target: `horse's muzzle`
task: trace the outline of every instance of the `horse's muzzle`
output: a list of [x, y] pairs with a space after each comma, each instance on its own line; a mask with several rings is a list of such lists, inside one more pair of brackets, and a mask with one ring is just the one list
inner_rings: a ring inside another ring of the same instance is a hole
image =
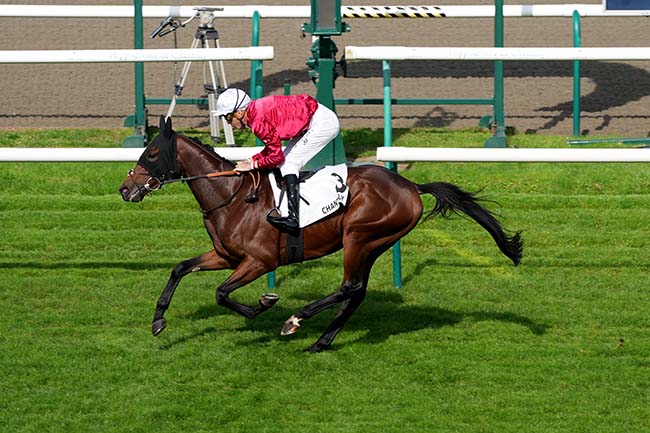
[[119, 192], [123, 200], [127, 202], [139, 202], [143, 200], [144, 195], [141, 191], [141, 188], [137, 188], [137, 187], [133, 190], [126, 185], [122, 185], [119, 190]]
[[130, 202], [130, 189], [126, 186], [122, 186], [119, 190], [123, 200], [128, 202], [129, 200]]

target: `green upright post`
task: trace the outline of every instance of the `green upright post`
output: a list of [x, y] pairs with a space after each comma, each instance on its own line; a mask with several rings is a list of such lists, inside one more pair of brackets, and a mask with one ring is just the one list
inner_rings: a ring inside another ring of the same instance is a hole
[[[126, 119], [125, 124], [131, 124], [134, 128], [134, 135], [125, 139], [123, 143], [123, 147], [143, 147], [145, 143], [146, 128], [145, 107], [144, 82], [144, 64], [141, 62], [134, 63], [135, 95], [135, 111], [132, 120]], [[143, 16], [142, 12], [143, 0], [134, 0], [134, 49], [143, 49]]]
[[[506, 134], [504, 108], [504, 70], [503, 61], [494, 61], [494, 95], [493, 118], [493, 136], [485, 142], [485, 147], [493, 148], [500, 147], [506, 147]], [[504, 47], [504, 33], [503, 0], [495, 0], [494, 42], [494, 47]]]
[[[251, 60], [250, 98], [255, 99], [263, 97], [263, 62], [259, 60]], [[260, 22], [260, 15], [258, 11], [254, 11], [252, 18], [252, 35], [251, 46], [259, 46]], [[275, 270], [271, 272], [267, 273], [267, 287], [270, 289], [276, 289], [276, 277]], [[263, 144], [259, 139], [255, 139], [258, 146], [262, 146]]]
[[[253, 99], [257, 99], [263, 97], [263, 62], [259, 60], [253, 60], [251, 63], [250, 96]], [[253, 12], [252, 27], [252, 46], [259, 46], [260, 20], [260, 15], [258, 11]], [[263, 146], [263, 144], [259, 138], [256, 138], [256, 146]]]
[[[263, 63], [259, 60], [253, 60], [251, 63], [251, 75], [250, 94], [253, 99], [259, 98], [263, 96], [263, 87], [262, 83], [263, 79]], [[258, 11], [254, 11], [252, 19], [252, 46], [259, 46], [260, 24], [260, 15]]]
[[[390, 61], [382, 60], [383, 91], [384, 121], [384, 147], [392, 147], [392, 105]], [[401, 244], [398, 240], [392, 248], [393, 268], [393, 278], [394, 286], [398, 288], [402, 288], [401, 255]], [[386, 167], [397, 174], [397, 164], [394, 162], [387, 162]]]
[[[311, 0], [311, 16], [310, 23], [305, 23], [302, 27], [303, 31], [310, 33], [317, 38], [312, 45], [311, 51], [313, 55], [307, 61], [310, 71], [310, 76], [317, 87], [316, 98], [321, 104], [335, 111], [335, 106], [333, 92], [334, 82], [338, 75], [335, 70], [336, 66], [336, 55], [338, 50], [330, 36], [339, 35], [344, 31], [348, 31], [347, 25], [341, 21], [341, 0]], [[311, 160], [306, 164], [305, 169], [315, 169], [327, 165], [334, 165], [346, 162], [341, 134], [340, 134]]]
[[[573, 63], [574, 68], [573, 73], [573, 136], [580, 136], [580, 101], [581, 89], [580, 87], [581, 65], [579, 60], [574, 60]], [[574, 47], [579, 48], [581, 44], [580, 16], [578, 10], [573, 10], [573, 29]]]

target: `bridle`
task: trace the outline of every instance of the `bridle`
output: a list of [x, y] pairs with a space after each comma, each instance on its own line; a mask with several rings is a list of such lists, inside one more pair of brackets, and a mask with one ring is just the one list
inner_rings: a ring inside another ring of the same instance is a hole
[[[161, 189], [164, 185], [176, 182], [191, 182], [196, 180], [232, 176], [241, 176], [242, 172], [234, 170], [229, 170], [209, 173], [201, 175], [182, 177], [176, 177], [177, 171], [177, 164], [176, 160], [177, 154], [176, 140], [177, 136], [167, 125], [162, 123], [161, 116], [161, 128], [162, 134], [152, 144], [157, 142], [158, 158], [155, 163], [147, 158], [145, 151], [138, 161], [138, 165], [146, 171], [129, 170], [128, 177], [132, 178], [138, 189], [133, 194], [139, 193], [145, 195]], [[252, 203], [256, 201], [260, 186], [260, 175], [258, 171], [252, 172], [248, 172], [253, 181], [254, 191], [245, 198], [246, 203]], [[246, 177], [242, 177], [239, 185], [233, 194], [222, 203], [206, 211], [202, 210], [204, 216], [213, 211], [229, 204], [239, 192], [243, 186]], [[147, 180], [142, 186], [132, 177], [136, 174], [146, 176]]]
[[[147, 172], [139, 172], [134, 169], [128, 170], [128, 177], [132, 177], [135, 174], [149, 176], [143, 185], [139, 185], [134, 179], [134, 183], [138, 186], [137, 192], [145, 190], [145, 194], [154, 192], [162, 188], [164, 185], [177, 182], [190, 182], [195, 180], [229, 176], [239, 176], [244, 173], [235, 170], [231, 170], [216, 172], [200, 175], [170, 179], [165, 179], [161, 180]], [[245, 202], [250, 203], [257, 201], [257, 194], [260, 184], [260, 174], [258, 170], [245, 172], [251, 176], [253, 182], [254, 192], [246, 197]], [[245, 178], [242, 176], [242, 180], [234, 193], [220, 204], [207, 210], [200, 209], [205, 218], [213, 211], [228, 205], [240, 191], [243, 186]]]

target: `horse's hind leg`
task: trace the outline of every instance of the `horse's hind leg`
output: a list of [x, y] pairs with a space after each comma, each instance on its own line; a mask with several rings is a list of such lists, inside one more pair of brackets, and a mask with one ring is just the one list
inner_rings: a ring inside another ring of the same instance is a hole
[[[294, 333], [300, 326], [299, 322], [304, 319], [308, 319], [335, 304], [342, 303], [341, 309], [321, 336], [307, 351], [316, 352], [328, 349], [337, 335], [365, 298], [370, 272], [376, 259], [415, 225], [417, 218], [413, 217], [410, 221], [406, 220], [399, 230], [372, 238], [347, 235], [344, 241], [344, 276], [343, 283], [339, 290], [324, 298], [302, 308], [298, 313], [287, 320], [282, 330], [283, 335]], [[369, 229], [369, 224], [365, 223], [363, 227], [366, 234]]]
[[344, 254], [344, 283], [337, 291], [321, 299], [303, 307], [298, 313], [287, 320], [282, 330], [283, 335], [293, 334], [300, 327], [299, 322], [312, 317], [326, 309], [342, 302], [340, 310], [321, 336], [307, 351], [318, 352], [328, 349], [336, 336], [348, 320], [365, 298], [370, 270], [378, 254], [370, 254], [365, 251], [360, 251], [356, 248], [347, 248]]
[[350, 298], [342, 303], [340, 310], [326, 329], [316, 342], [305, 350], [309, 352], [320, 352], [329, 349], [333, 341], [348, 320], [365, 298], [366, 294], [367, 280], [362, 285], [351, 292]]
[[166, 328], [166, 321], [164, 318], [164, 312], [168, 309], [175, 291], [182, 278], [191, 272], [215, 270], [225, 269], [229, 267], [229, 263], [219, 256], [214, 249], [212, 251], [184, 261], [175, 266], [172, 271], [167, 283], [157, 302], [152, 325], [152, 332], [154, 336], [158, 335]]

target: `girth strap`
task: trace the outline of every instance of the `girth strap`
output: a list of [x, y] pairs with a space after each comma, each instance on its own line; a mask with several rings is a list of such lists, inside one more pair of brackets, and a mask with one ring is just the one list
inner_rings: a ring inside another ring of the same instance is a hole
[[299, 235], [294, 235], [287, 232], [286, 239], [286, 254], [287, 264], [296, 263], [300, 263], [304, 261], [304, 230], [300, 228]]

